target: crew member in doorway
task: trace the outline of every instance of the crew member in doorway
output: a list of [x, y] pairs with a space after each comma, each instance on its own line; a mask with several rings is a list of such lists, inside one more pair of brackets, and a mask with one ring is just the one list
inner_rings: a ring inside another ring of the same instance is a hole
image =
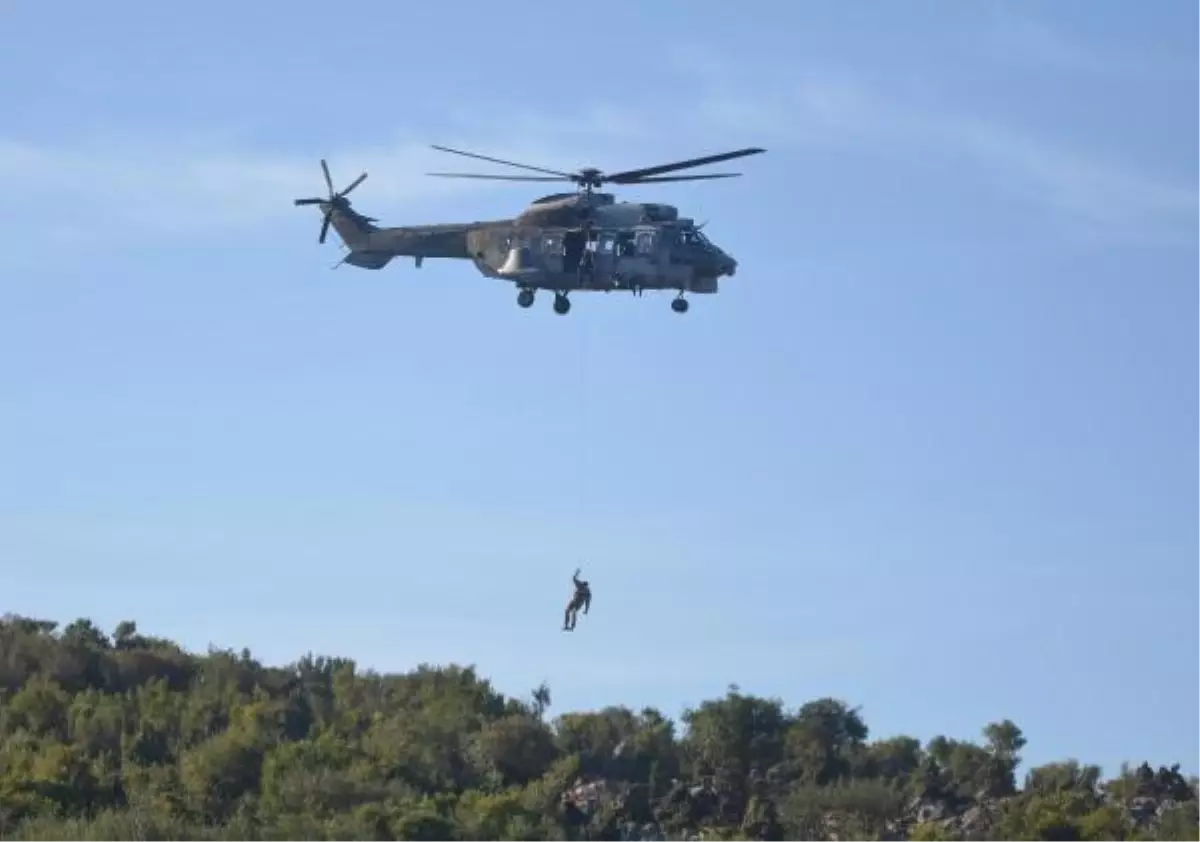
[[583, 248], [578, 271], [580, 285], [585, 288], [591, 287], [594, 279], [595, 259], [595, 250], [597, 246], [597, 240], [590, 220], [584, 222], [582, 230], [583, 240]]

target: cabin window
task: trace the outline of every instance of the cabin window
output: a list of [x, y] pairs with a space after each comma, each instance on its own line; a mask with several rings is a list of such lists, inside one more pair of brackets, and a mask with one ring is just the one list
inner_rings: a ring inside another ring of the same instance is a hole
[[638, 254], [646, 255], [654, 253], [655, 248], [655, 235], [653, 231], [642, 231], [637, 233], [635, 238], [636, 250]]
[[615, 239], [613, 233], [602, 233], [598, 239], [598, 252], [605, 254], [610, 254], [614, 251]]
[[563, 241], [561, 236], [556, 234], [547, 234], [542, 237], [541, 244], [541, 249], [543, 253], [550, 254], [563, 254]]

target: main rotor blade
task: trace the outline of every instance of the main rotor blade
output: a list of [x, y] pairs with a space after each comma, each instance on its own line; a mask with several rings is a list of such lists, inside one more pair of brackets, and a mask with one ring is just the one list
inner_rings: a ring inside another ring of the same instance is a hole
[[339, 195], [345, 196], [363, 182], [367, 176], [367, 172], [364, 172], [347, 187], [343, 189]]
[[439, 173], [426, 173], [426, 175], [436, 177], [494, 180], [529, 182], [552, 182], [571, 181], [573, 178], [558, 176], [513, 176], [464, 173]]
[[572, 174], [544, 168], [521, 164], [496, 158], [436, 145], [432, 145], [432, 148], [441, 151], [512, 167], [573, 179]]
[[747, 148], [741, 150], [696, 158], [673, 163], [609, 174], [604, 176], [605, 181], [615, 183], [623, 183], [641, 180], [645, 177], [704, 165], [765, 152], [763, 148]]
[[325, 160], [326, 159], [321, 159], [321, 164], [325, 180], [327, 184], [330, 195], [334, 195], [335, 191], [331, 178], [329, 169]]
[[331, 220], [331, 214], [327, 212], [324, 216], [319, 238], [319, 244], [324, 244], [326, 237]]
[[742, 173], [719, 173], [717, 174], [685, 175], [681, 176], [666, 176], [648, 177], [631, 180], [624, 180], [620, 183], [635, 185], [649, 183], [674, 182], [741, 177]]
[[293, 201], [296, 206], [320, 204], [329, 200], [326, 198], [307, 198], [305, 199], [297, 199]]

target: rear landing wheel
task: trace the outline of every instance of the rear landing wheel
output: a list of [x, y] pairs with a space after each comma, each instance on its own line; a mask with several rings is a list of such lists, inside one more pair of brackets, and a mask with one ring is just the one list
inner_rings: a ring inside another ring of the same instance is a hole
[[671, 304], [671, 307], [674, 312], [682, 314], [687, 312], [689, 308], [689, 303], [685, 298], [680, 297], [673, 300]]
[[522, 289], [519, 293], [517, 299], [518, 305], [523, 308], [529, 308], [534, 302], [535, 295], [533, 290], [527, 289]]
[[568, 313], [571, 305], [569, 300], [566, 295], [559, 293], [555, 295], [553, 306], [555, 312], [560, 315], [564, 315]]

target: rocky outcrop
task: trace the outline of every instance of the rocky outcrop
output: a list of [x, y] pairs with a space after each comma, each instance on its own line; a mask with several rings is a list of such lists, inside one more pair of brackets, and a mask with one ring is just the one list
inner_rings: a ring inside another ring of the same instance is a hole
[[[915, 798], [908, 804], [904, 816], [889, 823], [882, 838], [890, 840], [908, 840], [917, 827], [925, 828], [920, 838], [954, 839], [968, 841], [1000, 838], [1000, 824], [1007, 810], [1021, 808], [1024, 796], [1016, 795], [1005, 798], [981, 797], [969, 803], [956, 805], [946, 800]], [[1196, 794], [1185, 800], [1140, 795], [1125, 801], [1107, 792], [1099, 794], [1097, 806], [1116, 807], [1128, 831], [1153, 838], [1172, 812], [1183, 809], [1197, 802]], [[837, 839], [837, 817], [829, 816], [827, 823], [830, 840]]]
[[[667, 793], [652, 804], [637, 798], [637, 786], [599, 777], [577, 780], [562, 794], [563, 805], [580, 828], [586, 827], [589, 838], [632, 840], [682, 839], [691, 842], [728, 837], [730, 826], [740, 828], [739, 839], [785, 839], [773, 800], [760, 794], [751, 795], [740, 822], [724, 814], [722, 797], [710, 779], [693, 782], [674, 780]], [[983, 840], [996, 838], [1006, 811], [1021, 808], [1023, 794], [998, 799], [981, 794], [971, 800], [915, 796], [903, 806], [903, 814], [887, 822], [879, 837], [888, 840], [907, 840], [914, 837], [928, 839]], [[1097, 797], [1100, 805], [1118, 807], [1130, 832], [1152, 835], [1170, 813], [1198, 800], [1196, 791], [1190, 789], [1183, 799], [1150, 795], [1126, 797], [1114, 792], [1101, 792]], [[821, 816], [814, 837], [832, 841], [862, 838], [861, 826], [852, 815], [829, 810]], [[722, 836], [713, 830], [718, 824], [728, 829]], [[643, 805], [643, 809], [630, 809], [635, 803]]]

